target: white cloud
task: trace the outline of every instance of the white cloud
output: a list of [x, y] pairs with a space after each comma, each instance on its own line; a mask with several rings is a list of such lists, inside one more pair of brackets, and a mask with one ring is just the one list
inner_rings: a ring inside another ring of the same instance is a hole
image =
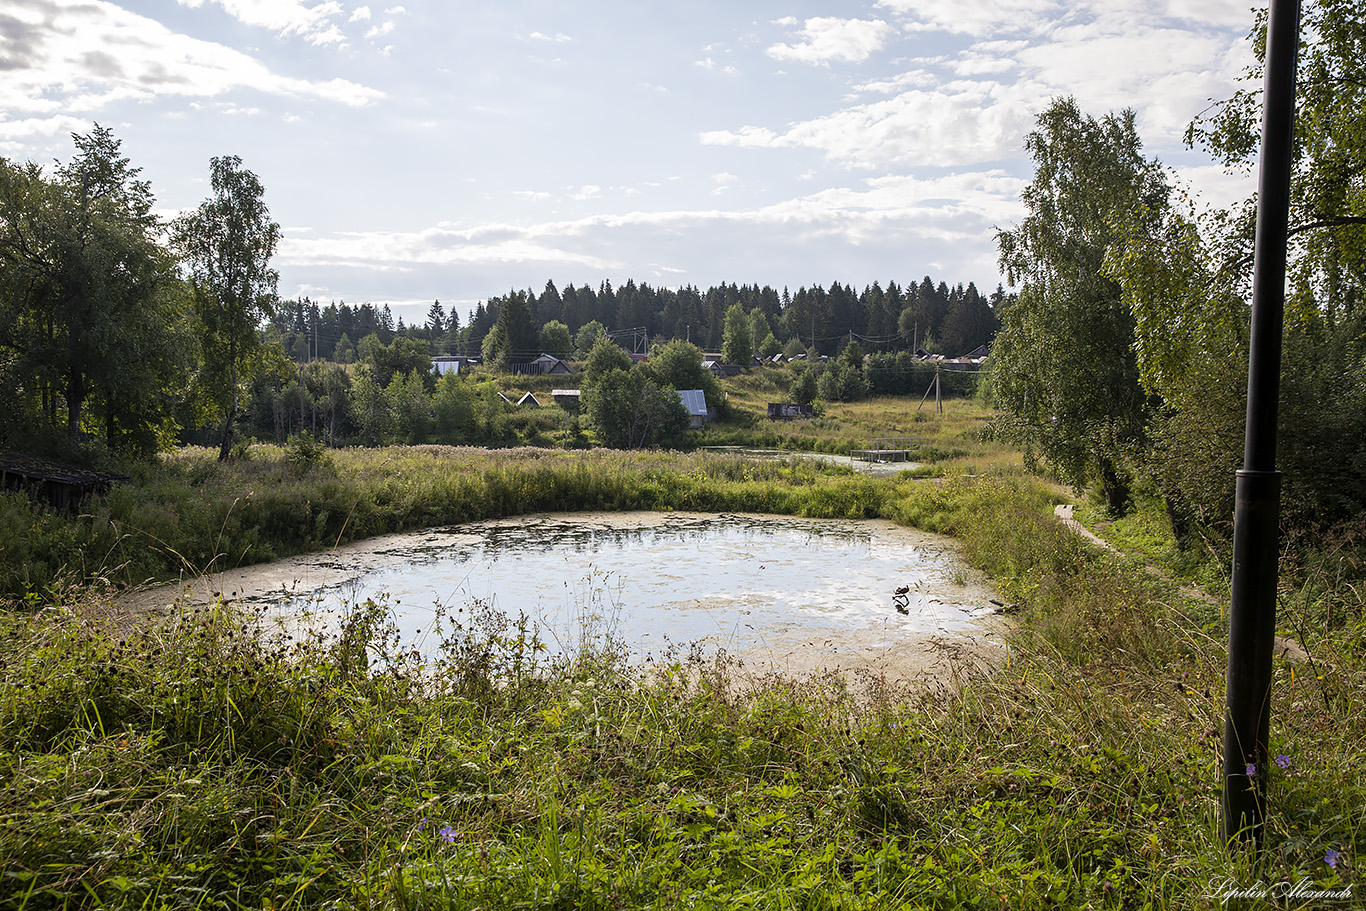
[[979, 37], [1006, 35], [1046, 36], [1060, 25], [1094, 22], [1107, 19], [1120, 20], [1139, 26], [1164, 23], [1220, 29], [1246, 29], [1251, 23], [1248, 0], [1165, 0], [1156, 4], [1148, 0], [986, 0], [956, 0], [951, 4], [935, 0], [879, 0], [875, 5], [911, 20], [906, 26], [912, 30], [934, 30]]
[[275, 74], [258, 60], [237, 50], [172, 32], [163, 25], [105, 2], [70, 6], [32, 2], [15, 8], [22, 42], [19, 52], [10, 54], [13, 65], [0, 70], [0, 115], [13, 135], [40, 135], [63, 131], [72, 115], [90, 116], [121, 100], [149, 101], [162, 96], [178, 96], [191, 99], [222, 96], [245, 88], [275, 95], [314, 97], [353, 106], [366, 105], [385, 96], [378, 90], [339, 78], [318, 82]]
[[892, 26], [880, 20], [841, 19], [829, 17], [817, 17], [806, 20], [800, 32], [805, 41], [794, 45], [776, 44], [767, 49], [768, 56], [781, 60], [794, 60], [811, 64], [827, 64], [832, 61], [861, 62], [880, 49], [894, 30]]
[[372, 14], [369, 6], [360, 6], [355, 9], [347, 22], [367, 21], [371, 19]]
[[[1098, 115], [1132, 106], [1138, 115], [1140, 130], [1157, 149], [1179, 148], [1179, 137], [1187, 122], [1213, 98], [1228, 97], [1247, 60], [1246, 43], [1224, 31], [1182, 28], [1137, 9], [1135, 0], [1117, 0], [1097, 13], [1083, 4], [1054, 20], [1045, 36], [993, 37], [936, 58], [909, 61], [914, 67], [898, 75], [882, 75], [859, 85], [842, 108], [779, 128], [761, 123], [699, 133], [702, 144], [751, 148], [805, 148], [817, 150], [838, 164], [870, 168], [955, 167], [1002, 160], [1021, 152], [1023, 137], [1034, 125], [1034, 117], [1053, 96], [1075, 95], [1082, 109]], [[966, 0], [963, 16], [1001, 17], [1001, 10], [1044, 9], [1045, 0], [1004, 0], [1004, 4]], [[880, 6], [931, 16], [945, 14], [942, 5], [916, 0], [883, 0]], [[887, 96], [880, 100], [861, 100], [858, 93]]]
[[365, 38], [372, 39], [385, 36], [391, 33], [395, 29], [395, 24], [392, 20], [388, 20], [380, 25], [375, 26], [366, 31]]
[[876, 6], [913, 19], [917, 27], [975, 36], [1002, 34], [1034, 33], [1051, 25], [1062, 16], [1064, 5], [1058, 0], [956, 0], [951, 4], [933, 0], [878, 0]]
[[[1019, 194], [1025, 182], [995, 170], [924, 179], [904, 176], [867, 179], [861, 188], [836, 187], [751, 210], [698, 209], [594, 215], [580, 219], [526, 224], [490, 223], [467, 228], [443, 223], [420, 231], [347, 233], [304, 239], [288, 236], [281, 243], [278, 260], [285, 266], [353, 266], [358, 268], [397, 270], [426, 265], [444, 266], [501, 263], [577, 265], [608, 274], [623, 265], [603, 258], [600, 250], [618, 247], [628, 239], [649, 250], [655, 242], [675, 244], [679, 236], [719, 237], [747, 251], [752, 249], [756, 229], [773, 229], [772, 236], [781, 242], [825, 240], [856, 245], [878, 243], [902, 244], [913, 238], [957, 245], [976, 243], [995, 226], [1020, 218]], [[989, 270], [994, 254], [983, 259]]]
[[[330, 18], [343, 12], [341, 5], [333, 0], [310, 6], [301, 0], [207, 0], [219, 5], [231, 16], [247, 25], [265, 28], [281, 35], [296, 34], [313, 44], [339, 43], [345, 39]], [[206, 0], [177, 0], [182, 5], [199, 8]]]
[[908, 91], [883, 101], [857, 105], [791, 126], [781, 134], [762, 127], [746, 126], [737, 131], [708, 131], [699, 136], [705, 145], [729, 145], [752, 148], [810, 148], [823, 152], [827, 158], [846, 165], [867, 167], [958, 166], [1001, 159], [1016, 147], [1032, 122], [1033, 112], [1017, 98], [1002, 99], [997, 93], [1000, 87], [990, 83], [965, 83], [932, 91]]
[[534, 32], [530, 34], [529, 38], [533, 40], [543, 41], [557, 43], [566, 43], [572, 41], [571, 37], [562, 33], [557, 33], [553, 36], [538, 32]]

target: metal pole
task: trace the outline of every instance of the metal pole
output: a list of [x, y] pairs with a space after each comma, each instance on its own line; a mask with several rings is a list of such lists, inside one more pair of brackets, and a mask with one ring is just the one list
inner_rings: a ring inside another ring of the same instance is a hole
[[1281, 473], [1275, 469], [1276, 440], [1293, 139], [1296, 64], [1299, 24], [1299, 0], [1271, 0], [1267, 41], [1263, 123], [1253, 282], [1249, 376], [1244, 468], [1237, 473], [1223, 772], [1222, 831], [1228, 844], [1260, 843], [1265, 813], [1272, 665], [1278, 571], [1278, 531]]

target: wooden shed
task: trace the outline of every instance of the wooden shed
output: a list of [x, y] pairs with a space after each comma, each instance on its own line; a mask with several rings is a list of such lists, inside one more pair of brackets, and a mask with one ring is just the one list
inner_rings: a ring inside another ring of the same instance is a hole
[[54, 460], [18, 453], [6, 453], [0, 456], [0, 487], [7, 489], [22, 489], [60, 509], [69, 509], [90, 495], [106, 493], [114, 481], [127, 480], [126, 476], [68, 464]]

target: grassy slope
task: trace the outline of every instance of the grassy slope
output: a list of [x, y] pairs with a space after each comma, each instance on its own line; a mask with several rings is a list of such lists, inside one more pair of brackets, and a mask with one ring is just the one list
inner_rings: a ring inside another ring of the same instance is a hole
[[[1365, 680], [1358, 596], [1321, 578], [1312, 598], [1289, 598], [1286, 611], [1316, 624], [1328, 599], [1339, 619], [1311, 627], [1305, 641], [1318, 660], [1312, 668], [1277, 663], [1272, 748], [1287, 764], [1272, 770], [1268, 848], [1257, 861], [1225, 855], [1215, 836], [1224, 636], [1216, 610], [1185, 601], [1125, 561], [1088, 552], [1050, 519], [1054, 494], [1009, 469], [928, 482], [851, 478], [801, 465], [765, 465], [708, 456], [590, 454], [577, 463], [525, 452], [485, 454], [425, 450], [338, 454], [334, 466], [296, 476], [266, 451], [250, 465], [225, 470], [191, 453], [177, 466], [199, 491], [239, 484], [294, 506], [331, 484], [366, 497], [386, 523], [444, 494], [446, 506], [519, 507], [552, 496], [607, 505], [629, 496], [830, 514], [879, 514], [961, 538], [967, 554], [1025, 611], [1006, 666], [938, 690], [901, 690], [881, 680], [776, 680], [738, 689], [726, 662], [682, 654], [645, 674], [620, 665], [609, 642], [570, 666], [544, 667], [518, 625], [478, 609], [451, 618], [445, 662], [418, 677], [386, 635], [383, 605], [359, 609], [347, 634], [335, 642], [276, 643], [228, 608], [127, 637], [101, 624], [90, 590], [68, 589], [63, 604], [0, 619], [0, 876], [0, 907], [103, 903], [133, 907], [789, 907], [820, 908], [1219, 907], [1215, 886], [1310, 878], [1327, 889], [1355, 883], [1366, 799], [1358, 774]], [[862, 429], [886, 417], [837, 417]]]

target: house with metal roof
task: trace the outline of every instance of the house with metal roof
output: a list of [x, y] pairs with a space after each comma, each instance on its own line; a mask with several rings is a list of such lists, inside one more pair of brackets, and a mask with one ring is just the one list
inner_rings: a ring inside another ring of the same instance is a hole
[[689, 414], [690, 422], [690, 429], [700, 429], [706, 423], [715, 419], [715, 412], [708, 408], [703, 390], [699, 389], [692, 390], [678, 390], [681, 399]]

